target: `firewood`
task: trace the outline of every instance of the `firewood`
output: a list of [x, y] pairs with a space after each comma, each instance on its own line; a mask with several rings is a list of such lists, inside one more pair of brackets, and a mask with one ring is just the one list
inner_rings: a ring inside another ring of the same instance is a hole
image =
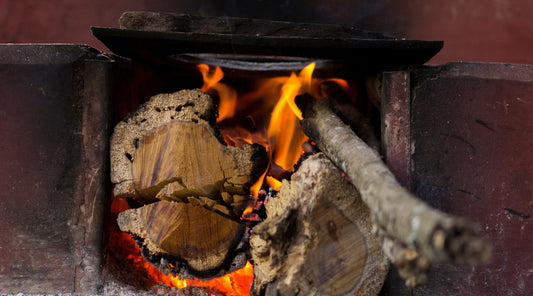
[[359, 137], [372, 148], [379, 152], [380, 144], [375, 132], [375, 128], [372, 123], [370, 117], [364, 114], [348, 97], [347, 93], [334, 82], [325, 82], [320, 85], [320, 92], [322, 96], [329, 99], [335, 112], [345, 123], [349, 125], [352, 130], [354, 130]]
[[180, 268], [185, 265], [188, 273], [201, 278], [208, 278], [219, 273], [221, 269], [231, 271], [244, 266], [247, 260], [239, 260], [238, 266], [232, 259], [244, 251], [239, 251], [238, 246], [242, 239], [245, 229], [244, 225], [214, 212], [208, 210], [201, 206], [190, 203], [180, 203], [164, 201], [160, 201], [135, 209], [126, 210], [120, 213], [117, 220], [120, 229], [136, 236], [149, 253], [146, 257], [165, 258], [155, 263], [167, 262], [166, 266], [156, 266], [161, 269], [180, 274]]
[[110, 174], [112, 183], [115, 184], [114, 191], [114, 195], [118, 197], [137, 197], [133, 180], [132, 164], [135, 158], [135, 152], [141, 140], [155, 129], [172, 121], [177, 120], [192, 122], [206, 122], [214, 124], [216, 114], [212, 99], [206, 94], [199, 89], [177, 91], [171, 94], [161, 94], [153, 96], [150, 100], [140, 107], [126, 118], [117, 124], [111, 137], [110, 144]]
[[[267, 161], [265, 148], [256, 144], [246, 144], [241, 148], [231, 147], [224, 144], [213, 126], [215, 121], [205, 120], [214, 111], [208, 109], [213, 107], [210, 97], [198, 90], [191, 90], [187, 92], [178, 92], [170, 97], [178, 97], [169, 103], [173, 107], [163, 107], [156, 100], [159, 96], [154, 97], [135, 114], [118, 125], [112, 138], [111, 148], [112, 152], [112, 179], [115, 184], [115, 195], [125, 197], [133, 197], [145, 203], [162, 200], [190, 202], [191, 197], [199, 197], [195, 201], [225, 214], [240, 217], [245, 208], [253, 205], [254, 199], [249, 194], [249, 189], [257, 180], [266, 167]], [[172, 112], [164, 116], [158, 114], [168, 109]], [[145, 118], [152, 118], [148, 124]], [[175, 105], [186, 106], [180, 108]]]
[[[226, 203], [221, 194], [225, 192], [226, 202], [234, 202], [233, 196], [249, 196], [249, 187], [256, 181], [258, 176], [251, 177], [254, 167], [257, 163], [257, 155], [261, 154], [260, 145], [245, 145], [242, 149], [221, 144], [215, 136], [212, 129], [208, 125], [191, 122], [174, 121], [157, 129], [143, 138], [135, 152], [135, 158], [133, 162], [133, 181], [137, 195], [142, 199], [146, 200], [155, 196], [165, 200], [183, 201], [192, 196], [199, 196], [206, 197], [218, 204]], [[242, 199], [244, 206], [238, 204], [232, 209], [239, 210], [234, 214], [239, 218], [244, 209], [253, 198]]]
[[[304, 131], [337, 166], [344, 171], [361, 194], [361, 198], [369, 208], [378, 234], [386, 244], [385, 248], [392, 261], [399, 267], [401, 275], [405, 278], [408, 285], [413, 286], [423, 282], [427, 270], [433, 263], [463, 263], [476, 264], [486, 262], [490, 256], [491, 247], [479, 235], [479, 227], [463, 219], [446, 214], [431, 207], [417, 198], [400, 186], [377, 154], [332, 112], [327, 99], [317, 100], [310, 97], [299, 97], [296, 101], [303, 112], [304, 119], [300, 122]], [[406, 257], [405, 249], [411, 251]]]
[[388, 269], [383, 265], [385, 256], [377, 239], [371, 233], [372, 226], [367, 208], [362, 202], [356, 189], [342, 177], [341, 172], [320, 152], [308, 158], [292, 176], [290, 182], [284, 180], [277, 196], [270, 198], [266, 204], [267, 218], [253, 229], [253, 233], [250, 239], [252, 257], [254, 262], [254, 276], [253, 291], [254, 295], [378, 295]]

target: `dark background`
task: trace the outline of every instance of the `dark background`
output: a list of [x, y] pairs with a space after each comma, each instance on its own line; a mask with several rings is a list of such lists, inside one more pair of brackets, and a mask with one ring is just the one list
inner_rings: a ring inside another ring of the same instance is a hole
[[343, 24], [380, 32], [400, 38], [430, 40], [445, 40], [444, 49], [428, 63], [433, 64], [440, 64], [452, 61], [474, 61], [520, 63], [533, 64], [533, 24], [530, 20], [533, 13], [533, 1], [521, 0], [510, 1], [500, 0], [450, 0], [446, 1], [430, 0], [248, 0], [227, 0], [223, 1], [205, 0], [54, 0], [43, 1], [27, 0], [0, 0], [0, 43], [65, 43], [88, 44], [101, 50], [108, 51], [90, 32], [90, 26], [109, 27], [118, 27], [118, 19], [122, 12], [136, 10], [159, 11], [168, 11], [208, 16], [234, 16], [294, 21]]

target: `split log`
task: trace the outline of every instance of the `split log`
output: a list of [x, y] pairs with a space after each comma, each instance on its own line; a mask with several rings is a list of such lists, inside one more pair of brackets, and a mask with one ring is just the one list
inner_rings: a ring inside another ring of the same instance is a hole
[[378, 235], [382, 238], [391, 261], [399, 267], [400, 275], [406, 279], [406, 285], [413, 286], [424, 282], [426, 270], [434, 263], [461, 263], [476, 264], [488, 261], [491, 249], [489, 244], [479, 237], [479, 230], [477, 226], [462, 219], [441, 212], [424, 203], [400, 186], [375, 151], [353, 133], [332, 111], [327, 99], [317, 100], [303, 96], [296, 99], [304, 118], [301, 122], [304, 131], [337, 166], [344, 171], [361, 194], [362, 199], [368, 207], [372, 215], [372, 219], [376, 226]]
[[242, 241], [245, 229], [245, 225], [208, 210], [203, 207], [189, 203], [181, 203], [161, 201], [135, 209], [126, 210], [120, 213], [117, 220], [119, 226], [122, 231], [135, 235], [146, 249], [144, 256], [162, 271], [179, 275], [181, 279], [193, 276], [205, 279], [216, 277], [243, 267], [246, 263], [244, 251], [239, 245]]
[[[192, 122], [174, 121], [157, 129], [143, 138], [135, 152], [135, 158], [133, 162], [133, 180], [137, 196], [144, 200], [156, 197], [162, 200], [178, 201], [185, 202], [190, 201], [190, 197], [201, 197], [197, 201], [231, 216], [240, 217], [247, 206], [253, 206], [254, 198], [250, 195], [249, 188], [257, 179], [259, 175], [251, 176], [258, 159], [257, 155], [261, 154], [260, 145], [244, 145], [242, 149], [221, 144], [215, 136], [212, 129], [208, 125]], [[266, 152], [262, 158], [266, 159]]]
[[[205, 94], [199, 89], [177, 91], [171, 94], [161, 94], [151, 97], [149, 101], [139, 107], [135, 112], [131, 113], [128, 117], [117, 124], [111, 137], [110, 144], [110, 172], [111, 180], [114, 185], [114, 195], [117, 197], [138, 197], [135, 189], [132, 165], [134, 159], [135, 151], [139, 144], [140, 140], [155, 129], [172, 121], [177, 120], [188, 122], [205, 122], [214, 124], [216, 115], [213, 102], [209, 95]], [[153, 198], [147, 202], [156, 201]]]
[[129, 118], [117, 125], [111, 141], [111, 172], [112, 180], [115, 184], [115, 195], [121, 197], [133, 197], [145, 203], [163, 200], [190, 202], [191, 198], [197, 202], [230, 216], [240, 217], [246, 207], [253, 206], [254, 200], [249, 194], [249, 189], [258, 179], [266, 167], [267, 163], [266, 151], [263, 146], [243, 144], [242, 149], [225, 145], [214, 126], [214, 120], [210, 120], [210, 114], [214, 114], [211, 98], [199, 90], [188, 90], [165, 96], [159, 95], [154, 97]]
[[356, 189], [341, 176], [341, 172], [320, 152], [308, 158], [292, 176], [290, 182], [284, 180], [277, 197], [271, 197], [266, 205], [267, 218], [253, 229], [253, 233], [250, 239], [252, 257], [254, 262], [254, 274], [253, 291], [254, 295], [378, 295], [388, 269], [383, 265], [385, 257], [378, 240], [371, 233], [372, 226], [367, 208], [362, 202]]

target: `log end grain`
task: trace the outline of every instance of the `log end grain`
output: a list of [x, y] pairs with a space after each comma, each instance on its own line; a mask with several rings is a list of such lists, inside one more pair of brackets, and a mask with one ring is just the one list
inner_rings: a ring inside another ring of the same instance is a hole
[[111, 137], [110, 143], [111, 181], [115, 184], [114, 194], [118, 197], [130, 197], [135, 196], [131, 166], [134, 159], [135, 151], [141, 139], [156, 128], [172, 121], [178, 120], [192, 122], [204, 122], [208, 124], [214, 124], [216, 114], [212, 99], [206, 94], [199, 89], [193, 89], [189, 90], [183, 90], [169, 94], [161, 94], [154, 96], [137, 110], [131, 114], [125, 119], [117, 124]]
[[377, 295], [383, 282], [388, 269], [383, 265], [385, 257], [379, 242], [371, 232], [372, 226], [367, 208], [362, 202], [356, 189], [342, 177], [339, 171], [322, 153], [309, 157], [292, 177], [290, 182], [284, 181], [277, 197], [271, 198], [267, 204], [267, 219], [255, 227], [250, 241], [252, 248], [252, 255], [254, 262], [254, 293], [270, 295], [295, 295], [299, 293], [309, 295], [317, 292], [321, 295]]
[[232, 220], [192, 203], [178, 203], [161, 201], [135, 209], [131, 209], [120, 213], [117, 221], [121, 230], [134, 235], [141, 240], [143, 245], [148, 251], [150, 256], [162, 257], [169, 262], [173, 262], [173, 266], [186, 265], [189, 272], [195, 275], [203, 277], [219, 270], [224, 265], [228, 265], [238, 253], [235, 250], [243, 238], [245, 226]]

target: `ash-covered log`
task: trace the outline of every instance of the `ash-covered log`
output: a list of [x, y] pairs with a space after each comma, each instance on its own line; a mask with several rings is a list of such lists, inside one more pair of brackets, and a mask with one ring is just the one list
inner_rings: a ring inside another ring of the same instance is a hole
[[333, 113], [328, 99], [315, 100], [311, 97], [300, 96], [296, 101], [302, 110], [304, 119], [300, 122], [304, 131], [337, 166], [344, 171], [361, 194], [362, 199], [368, 207], [379, 236], [383, 242], [383, 247], [392, 262], [399, 267], [400, 275], [405, 278], [407, 286], [415, 286], [424, 282], [428, 268], [435, 263], [463, 263], [476, 264], [486, 262], [490, 256], [491, 248], [479, 235], [478, 227], [463, 219], [440, 212], [415, 197], [405, 189], [399, 185], [378, 154], [363, 141]]

